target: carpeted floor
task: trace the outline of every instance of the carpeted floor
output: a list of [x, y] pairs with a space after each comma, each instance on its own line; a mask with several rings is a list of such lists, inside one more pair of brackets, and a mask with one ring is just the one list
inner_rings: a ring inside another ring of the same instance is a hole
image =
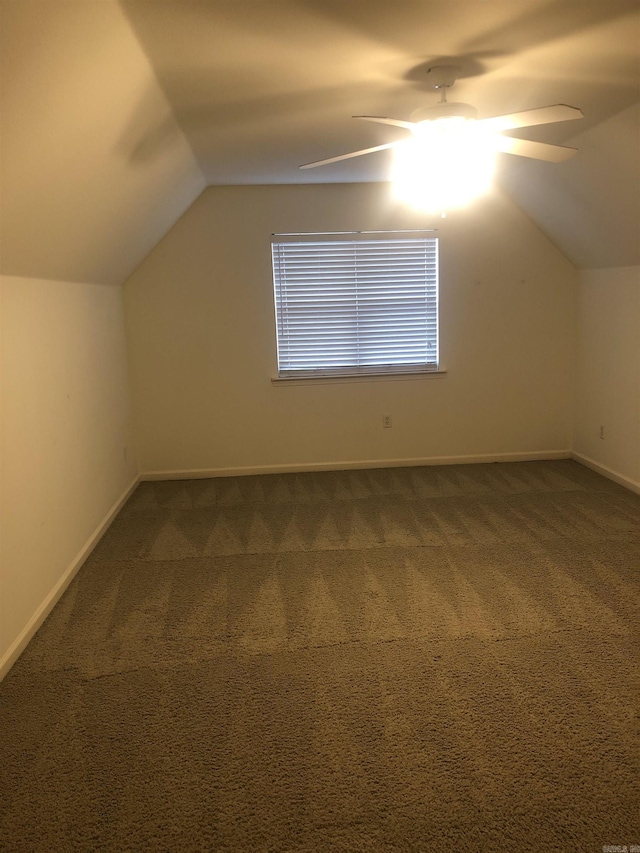
[[640, 498], [571, 461], [277, 475], [141, 484], [0, 688], [0, 850], [20, 853], [77, 851], [214, 851], [222, 853], [336, 853], [340, 851], [454, 853], [587, 853], [611, 845], [640, 844]]

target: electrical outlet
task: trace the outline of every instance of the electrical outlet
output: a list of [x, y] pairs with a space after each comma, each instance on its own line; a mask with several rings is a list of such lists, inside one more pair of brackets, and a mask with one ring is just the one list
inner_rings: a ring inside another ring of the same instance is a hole
[[383, 428], [391, 428], [392, 426], [392, 420], [390, 415], [383, 415]]
[[599, 436], [601, 440], [604, 440], [604, 427], [602, 424], [600, 427], [600, 436]]

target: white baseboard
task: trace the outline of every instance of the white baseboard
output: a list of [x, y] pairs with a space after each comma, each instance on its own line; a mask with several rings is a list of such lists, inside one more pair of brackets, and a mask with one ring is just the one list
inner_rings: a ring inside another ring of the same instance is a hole
[[347, 460], [323, 463], [302, 463], [199, 469], [166, 470], [141, 472], [140, 478], [144, 481], [190, 479], [195, 479], [266, 474], [360, 469], [373, 468], [426, 466], [504, 462], [536, 461], [571, 458], [571, 452], [567, 450], [538, 451], [530, 452], [451, 456], [368, 460], [351, 461]]
[[137, 475], [131, 483], [117, 500], [101, 522], [88, 539], [72, 562], [38, 608], [24, 628], [0, 660], [0, 682], [4, 678], [49, 614], [76, 574], [100, 540], [117, 514], [140, 481]]
[[636, 481], [621, 474], [603, 465], [588, 457], [576, 452], [571, 452], [571, 458], [611, 480], [640, 495], [640, 482]]

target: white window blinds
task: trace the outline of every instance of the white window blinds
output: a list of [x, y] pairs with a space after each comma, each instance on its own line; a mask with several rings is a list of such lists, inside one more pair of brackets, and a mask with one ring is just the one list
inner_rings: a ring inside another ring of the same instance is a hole
[[281, 377], [422, 371], [438, 368], [438, 238], [410, 234], [383, 233], [375, 236], [343, 235], [309, 235], [275, 236], [272, 245], [278, 352], [278, 370]]

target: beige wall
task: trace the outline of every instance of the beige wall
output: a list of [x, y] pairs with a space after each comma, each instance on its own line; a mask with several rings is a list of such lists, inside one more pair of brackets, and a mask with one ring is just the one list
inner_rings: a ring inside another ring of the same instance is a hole
[[[572, 360], [575, 326], [576, 271], [525, 215], [497, 193], [466, 211], [427, 221], [402, 211], [389, 202], [387, 184], [218, 187], [205, 192], [125, 284], [125, 303], [140, 464], [142, 473], [212, 472], [359, 463], [532, 455], [569, 452], [571, 437]], [[441, 361], [448, 375], [424, 379], [273, 386], [276, 358], [269, 240], [272, 232], [413, 228], [437, 226], [441, 240]], [[382, 430], [382, 414], [392, 415], [393, 428]]]
[[0, 618], [0, 678], [4, 674], [70, 577], [105, 519], [135, 480], [137, 472], [133, 446], [128, 393], [121, 289], [102, 286], [5, 277], [1, 278], [1, 379]]
[[[584, 460], [602, 467], [604, 473], [614, 474], [628, 485], [640, 492], [640, 266], [581, 271], [578, 304], [578, 336], [576, 370], [576, 396], [574, 450]], [[601, 425], [604, 429], [604, 439], [599, 438]]]

